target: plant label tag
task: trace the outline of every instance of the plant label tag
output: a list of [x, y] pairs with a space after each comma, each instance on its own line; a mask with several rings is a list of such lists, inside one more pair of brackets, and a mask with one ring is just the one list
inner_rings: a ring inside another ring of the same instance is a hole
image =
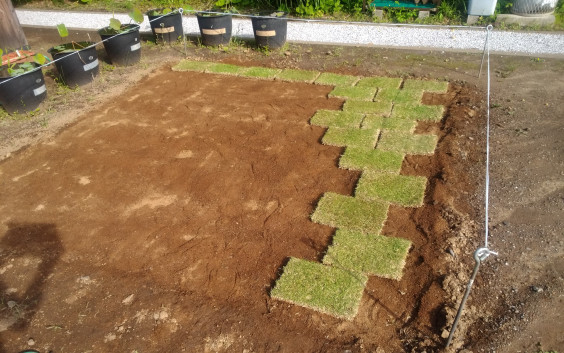
[[132, 45], [130, 48], [132, 52], [135, 51], [139, 50], [141, 47], [141, 43], [137, 43], [137, 44]]
[[85, 71], [89, 71], [95, 68], [99, 65], [98, 59], [97, 59], [92, 62], [83, 66], [84, 70]]
[[166, 33], [170, 33], [174, 32], [174, 26], [172, 27], [160, 28], [156, 28], [154, 29], [155, 33], [160, 33], [158, 34]]
[[264, 30], [257, 30], [256, 33], [257, 36], [262, 37], [272, 37], [276, 36], [276, 31], [274, 30], [262, 31]]
[[38, 96], [46, 91], [46, 87], [44, 83], [43, 85], [33, 90], [34, 96]]
[[211, 35], [216, 35], [225, 34], [226, 32], [226, 28], [221, 28], [217, 29], [202, 29], [202, 34]]

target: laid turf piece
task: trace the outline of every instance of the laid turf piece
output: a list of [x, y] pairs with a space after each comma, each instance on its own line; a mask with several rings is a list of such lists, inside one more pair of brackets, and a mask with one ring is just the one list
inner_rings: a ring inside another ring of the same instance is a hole
[[361, 126], [364, 129], [377, 129], [396, 130], [400, 130], [408, 132], [413, 132], [417, 124], [417, 120], [397, 118], [393, 116], [388, 118], [379, 115], [371, 114], [367, 114], [363, 120]]
[[296, 258], [291, 258], [285, 267], [282, 275], [277, 281], [270, 294], [272, 298], [278, 299], [309, 308], [341, 318], [352, 319], [357, 313], [367, 280], [367, 276], [359, 273], [353, 273], [339, 268]]
[[402, 82], [401, 78], [374, 77], [373, 77], [363, 78], [357, 82], [356, 87], [376, 87], [380, 89], [399, 89]]
[[368, 171], [366, 170], [393, 172], [399, 173], [402, 165], [404, 154], [391, 151], [384, 151], [377, 149], [370, 149], [351, 147], [347, 147], [344, 152], [339, 161], [339, 167], [346, 169]]
[[404, 83], [403, 89], [418, 89], [422, 90], [426, 92], [437, 93], [446, 93], [448, 90], [448, 82], [435, 81], [415, 80], [408, 79]]
[[346, 99], [351, 100], [368, 101], [372, 101], [375, 96], [377, 91], [377, 87], [352, 87], [338, 86], [333, 89], [333, 91], [329, 93], [329, 97], [343, 98]]
[[389, 202], [406, 207], [415, 207], [422, 206], [427, 182], [427, 178], [419, 176], [410, 176], [371, 171], [366, 171], [361, 177], [358, 183], [355, 194], [355, 197], [369, 201], [380, 200]]
[[229, 64], [217, 63], [213, 63], [207, 67], [205, 71], [206, 73], [210, 73], [230, 75], [239, 75], [247, 70], [248, 70], [248, 68]]
[[246, 77], [256, 78], [269, 79], [274, 79], [281, 71], [281, 69], [268, 68], [262, 67], [250, 67], [249, 69], [244, 72], [241, 73], [241, 76]]
[[392, 115], [393, 117], [409, 119], [421, 121], [432, 121], [436, 122], [440, 121], [443, 117], [444, 111], [444, 106], [440, 105], [431, 106], [425, 105], [419, 105], [403, 104], [394, 106]]
[[380, 130], [374, 129], [343, 128], [330, 127], [326, 132], [322, 139], [322, 143], [326, 145], [342, 147], [348, 146], [373, 149], [377, 141]]
[[400, 131], [386, 130], [388, 131], [383, 131], [377, 146], [378, 149], [399, 152], [397, 153], [414, 154], [433, 154], [438, 140], [437, 135], [414, 135], [410, 133]]
[[344, 87], [349, 86], [353, 86], [361, 77], [353, 76], [343, 75], [331, 73], [321, 73], [314, 83], [321, 85], [342, 86]]
[[192, 61], [188, 60], [181, 60], [178, 64], [172, 67], [173, 72], [174, 71], [191, 71], [204, 72], [207, 68], [213, 64], [212, 62]]
[[317, 207], [311, 217], [312, 221], [336, 228], [355, 230], [366, 233], [379, 234], [387, 215], [389, 203], [378, 201], [366, 201], [349, 196], [342, 195], [330, 192], [326, 192], [318, 203]]
[[315, 114], [310, 120], [310, 124], [325, 127], [352, 128], [359, 128], [364, 116], [363, 114], [331, 110], [318, 110]]
[[320, 74], [319, 72], [315, 71], [302, 70], [290, 69], [285, 69], [278, 74], [276, 78], [283, 81], [302, 82], [313, 83]]
[[375, 98], [375, 101], [391, 101], [395, 104], [410, 104], [415, 105], [420, 104], [423, 96], [423, 90], [417, 89], [404, 89], [400, 90], [392, 89], [383, 89], [378, 91], [378, 93]]
[[337, 230], [333, 239], [333, 242], [323, 260], [323, 263], [335, 267], [349, 270], [353, 272], [399, 280], [402, 275], [402, 271], [405, 265], [405, 260], [411, 245], [410, 241], [401, 238], [385, 237], [387, 236], [365, 234], [358, 232], [343, 230]]
[[343, 106], [343, 111], [358, 113], [371, 114], [376, 114], [380, 115], [389, 116], [392, 109], [392, 102], [390, 101], [369, 102], [359, 101], [347, 101]]

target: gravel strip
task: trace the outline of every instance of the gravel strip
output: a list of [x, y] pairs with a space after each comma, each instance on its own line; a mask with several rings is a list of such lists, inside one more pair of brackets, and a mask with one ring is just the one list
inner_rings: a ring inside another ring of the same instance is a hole
[[[486, 29], [467, 27], [408, 26], [373, 24], [343, 23], [295, 20], [288, 20], [287, 42], [386, 47], [449, 50], [471, 52], [483, 50], [486, 36]], [[517, 31], [498, 31], [493, 29], [490, 39], [490, 49], [492, 53], [528, 55], [543, 55], [564, 57], [564, 33], [558, 32], [544, 33]], [[54, 27], [57, 23], [65, 23], [67, 27], [79, 29], [97, 29], [107, 26], [112, 15], [108, 13], [88, 13], [49, 11], [15, 10], [22, 26]], [[233, 36], [246, 39], [254, 38], [250, 18], [235, 18], [233, 20]], [[196, 16], [183, 16], [184, 33], [190, 36], [200, 36]], [[141, 32], [150, 32], [150, 26], [147, 17], [141, 25]], [[116, 18], [125, 23], [129, 22], [129, 17], [125, 14], [115, 14]]]

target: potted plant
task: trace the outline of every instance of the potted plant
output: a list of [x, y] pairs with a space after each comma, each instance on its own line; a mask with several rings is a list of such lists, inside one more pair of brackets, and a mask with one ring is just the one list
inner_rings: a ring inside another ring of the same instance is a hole
[[[8, 64], [0, 67], [0, 103], [9, 114], [20, 112], [26, 112], [35, 110], [46, 97], [46, 88], [43, 74], [41, 67], [45, 62], [46, 58], [41, 54], [34, 55], [34, 62], [29, 62]], [[0, 48], [0, 57], [2, 57], [3, 52]]]
[[[77, 42], [74, 41], [52, 47], [48, 51], [55, 61], [55, 64], [61, 78], [65, 84], [71, 87], [78, 86], [89, 83], [98, 75], [99, 69], [99, 64], [97, 52], [95, 47], [95, 43], [88, 41]], [[68, 36], [68, 30], [64, 24], [59, 24], [57, 27], [60, 37], [64, 38]]]
[[139, 30], [140, 26], [138, 24], [142, 23], [144, 18], [142, 14], [139, 10], [134, 10], [128, 14], [131, 19], [137, 23], [122, 24], [118, 19], [111, 18], [109, 26], [102, 28], [98, 32], [102, 40], [110, 61], [114, 64], [125, 66], [132, 65], [140, 61], [141, 53], [141, 44]]
[[177, 9], [173, 8], [160, 8], [156, 9], [148, 10], [147, 14], [154, 37], [156, 42], [162, 41], [170, 43], [182, 38], [184, 34], [183, 32], [182, 19], [182, 8]]
[[256, 44], [260, 47], [277, 48], [281, 47], [286, 43], [287, 29], [287, 13], [283, 11], [271, 11], [267, 12], [261, 12], [251, 17]]
[[196, 15], [201, 35], [203, 45], [210, 46], [228, 45], [230, 41], [232, 32], [232, 14], [225, 12], [220, 13], [211, 11], [207, 12], [197, 12]]

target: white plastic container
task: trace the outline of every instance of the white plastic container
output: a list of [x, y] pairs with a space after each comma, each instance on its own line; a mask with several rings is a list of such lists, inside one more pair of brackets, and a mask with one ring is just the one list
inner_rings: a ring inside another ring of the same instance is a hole
[[468, 15], [479, 16], [490, 16], [494, 14], [497, 2], [497, 0], [469, 0]]

